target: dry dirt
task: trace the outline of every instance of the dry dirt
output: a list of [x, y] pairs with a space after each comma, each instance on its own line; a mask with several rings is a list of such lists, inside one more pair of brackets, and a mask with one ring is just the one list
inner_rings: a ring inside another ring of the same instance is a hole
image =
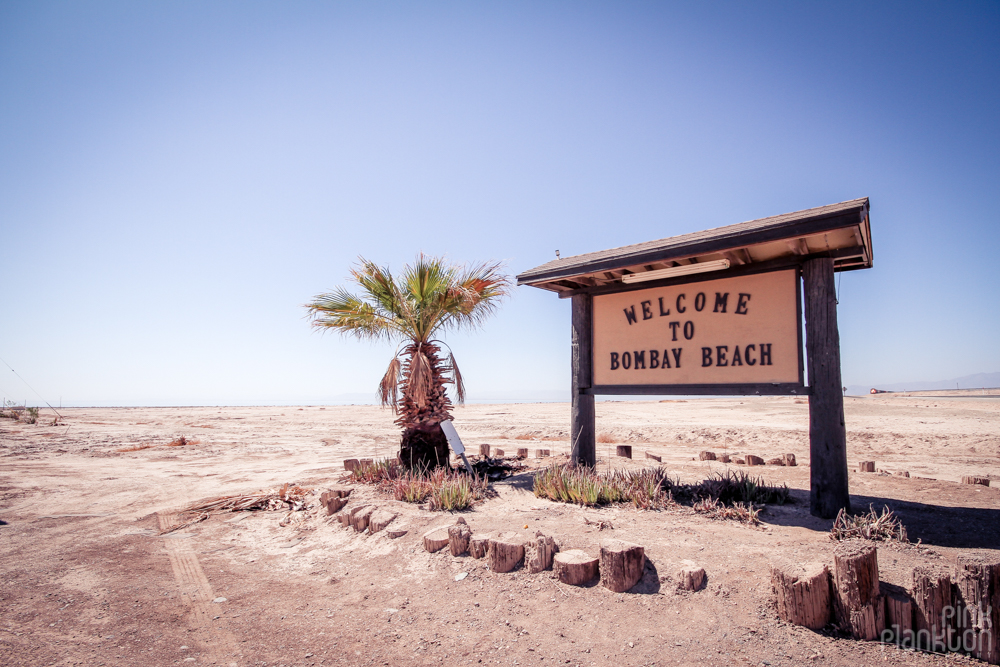
[[[798, 398], [715, 398], [685, 401], [598, 403], [598, 431], [607, 440], [634, 445], [635, 461], [614, 457], [614, 443], [599, 444], [600, 468], [654, 465], [642, 456], [649, 450], [685, 482], [698, 480], [727, 466], [695, 460], [700, 450], [772, 457], [794, 452], [799, 466], [753, 468], [771, 483], [787, 482], [796, 502], [764, 510], [761, 528], [705, 518], [686, 509], [647, 513], [625, 508], [584, 509], [537, 499], [532, 492], [530, 470], [494, 485], [499, 495], [462, 514], [476, 532], [514, 531], [552, 534], [561, 546], [597, 553], [601, 540], [612, 537], [644, 544], [650, 564], [642, 581], [630, 593], [564, 586], [545, 573], [492, 574], [480, 560], [423, 551], [419, 536], [458, 517], [395, 502], [366, 487], [356, 488], [350, 503], [368, 500], [398, 512], [409, 533], [398, 539], [357, 534], [315, 509], [289, 516], [280, 511], [218, 516], [167, 536], [157, 535], [178, 509], [199, 499], [271, 488], [288, 481], [321, 489], [342, 477], [344, 458], [389, 456], [398, 437], [389, 412], [372, 407], [67, 409], [60, 425], [28, 425], [0, 419], [0, 665], [480, 665], [660, 665], [943, 664], [969, 660], [908, 652], [789, 626], [776, 620], [767, 564], [775, 557], [832, 562], [829, 523], [808, 515], [808, 406]], [[916, 563], [951, 562], [962, 549], [1000, 549], [1000, 488], [960, 485], [961, 475], [977, 474], [1000, 480], [1000, 399], [909, 395], [847, 398], [849, 461], [875, 460], [879, 469], [910, 472], [911, 478], [851, 472], [852, 503], [857, 508], [888, 505], [904, 519], [913, 544], [879, 546], [881, 579], [906, 585]], [[566, 404], [474, 405], [456, 411], [456, 426], [470, 449], [483, 442], [513, 453], [518, 446], [552, 449], [553, 458], [526, 462], [530, 468], [566, 459], [569, 409]], [[676, 591], [675, 572], [690, 563], [707, 569], [707, 587], [695, 593]], [[166, 445], [180, 436], [200, 442], [180, 448]], [[586, 518], [608, 520], [614, 528], [601, 531]]]

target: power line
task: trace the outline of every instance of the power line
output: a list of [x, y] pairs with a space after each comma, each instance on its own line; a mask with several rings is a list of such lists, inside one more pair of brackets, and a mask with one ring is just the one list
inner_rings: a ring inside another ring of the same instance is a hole
[[31, 391], [35, 393], [37, 397], [41, 400], [61, 418], [63, 416], [47, 401], [22, 377], [4, 360], [0, 357], [0, 362], [3, 362]]

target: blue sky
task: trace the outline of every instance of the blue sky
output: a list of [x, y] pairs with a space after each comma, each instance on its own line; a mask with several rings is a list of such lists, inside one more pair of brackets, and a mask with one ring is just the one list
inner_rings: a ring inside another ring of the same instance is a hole
[[[78, 405], [322, 403], [342, 394], [373, 392], [392, 349], [311, 332], [301, 304], [342, 282], [358, 254], [397, 269], [421, 250], [460, 261], [503, 259], [514, 274], [553, 258], [654, 239], [859, 197], [871, 196], [875, 268], [842, 275], [840, 321], [845, 384], [868, 384], [939, 379], [1000, 370], [1000, 270], [994, 257], [1000, 241], [1000, 3], [486, 3], [1, 2], [0, 11], [0, 356], [49, 400]], [[569, 303], [545, 292], [521, 287], [482, 332], [449, 336], [474, 400], [568, 390]], [[0, 394], [35, 403], [36, 397], [4, 367]]]

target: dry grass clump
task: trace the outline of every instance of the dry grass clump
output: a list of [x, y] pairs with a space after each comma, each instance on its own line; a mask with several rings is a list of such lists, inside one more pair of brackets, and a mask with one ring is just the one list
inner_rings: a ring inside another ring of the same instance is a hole
[[196, 445], [201, 443], [198, 439], [190, 440], [183, 436], [182, 436], [166, 444], [166, 446], [174, 447], [183, 446]]
[[608, 433], [600, 433], [595, 440], [599, 443], [608, 444], [615, 443], [616, 441], [615, 437]]
[[517, 434], [514, 439], [516, 440], [520, 440], [524, 441], [529, 440], [533, 440], [534, 438], [532, 435], [528, 434]]
[[760, 509], [750, 503], [737, 502], [730, 506], [721, 504], [718, 500], [711, 498], [705, 498], [694, 503], [692, 507], [696, 513], [703, 513], [714, 519], [733, 520], [756, 526], [760, 523], [759, 519]]
[[536, 497], [588, 506], [623, 503], [628, 503], [639, 509], [664, 509], [678, 503], [690, 504], [697, 512], [706, 513], [715, 518], [732, 519], [753, 525], [758, 525], [760, 509], [756, 505], [786, 503], [789, 499], [789, 491], [786, 485], [772, 486], [744, 472], [719, 473], [697, 484], [687, 485], [670, 478], [665, 468], [661, 467], [636, 470], [620, 470], [600, 475], [594, 469], [565, 466], [551, 466], [536, 473], [534, 479], [534, 492]]
[[879, 541], [889, 541], [908, 542], [907, 530], [897, 516], [885, 505], [880, 515], [870, 504], [868, 513], [856, 515], [847, 514], [842, 508], [836, 518], [830, 532], [831, 540], [841, 540], [857, 538]]

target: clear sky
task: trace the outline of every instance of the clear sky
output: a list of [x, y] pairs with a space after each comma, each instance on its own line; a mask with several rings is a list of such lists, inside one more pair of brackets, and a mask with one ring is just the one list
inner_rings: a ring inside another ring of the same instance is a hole
[[[342, 282], [358, 254], [397, 269], [421, 250], [458, 261], [503, 259], [513, 274], [554, 258], [660, 238], [865, 196], [871, 197], [875, 268], [842, 275], [839, 314], [846, 385], [943, 379], [1000, 368], [1000, 2], [464, 3], [41, 2], [4, 0], [0, 13], [0, 356], [50, 401], [71, 405], [322, 403], [350, 393], [372, 394], [392, 349], [311, 332], [301, 304]], [[569, 303], [547, 292], [521, 287], [482, 332], [450, 336], [473, 400], [569, 390]], [[0, 395], [39, 402], [17, 377], [0, 364]]]

